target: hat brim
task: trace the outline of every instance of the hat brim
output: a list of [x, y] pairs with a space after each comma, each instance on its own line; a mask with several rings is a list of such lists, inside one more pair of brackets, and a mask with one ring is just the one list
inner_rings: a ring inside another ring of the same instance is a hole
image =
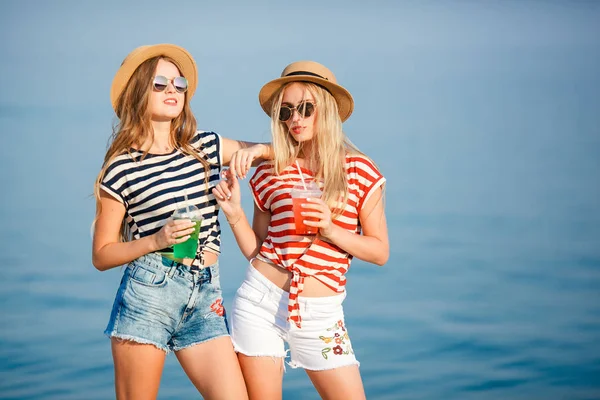
[[156, 44], [158, 45], [143, 46], [136, 49], [128, 55], [115, 75], [112, 83], [110, 95], [113, 108], [116, 112], [118, 99], [136, 69], [145, 61], [154, 57], [161, 56], [167, 57], [173, 60], [183, 76], [187, 79], [188, 83], [187, 95], [190, 100], [193, 96], [197, 85], [197, 69], [195, 61], [189, 52], [182, 47], [171, 44]]
[[309, 82], [317, 84], [323, 87], [330, 92], [337, 102], [339, 114], [342, 122], [346, 121], [353, 112], [354, 104], [352, 96], [346, 89], [339, 85], [318, 77], [314, 77], [306, 75], [296, 75], [278, 78], [267, 83], [262, 87], [259, 93], [259, 102], [266, 114], [270, 116], [275, 94], [284, 85], [291, 82]]

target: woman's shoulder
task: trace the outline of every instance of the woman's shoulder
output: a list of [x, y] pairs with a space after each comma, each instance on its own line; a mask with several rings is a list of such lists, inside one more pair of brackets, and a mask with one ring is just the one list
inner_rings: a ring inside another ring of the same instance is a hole
[[191, 141], [191, 144], [201, 146], [211, 142], [220, 141], [220, 135], [213, 131], [197, 130]]
[[131, 151], [124, 151], [116, 155], [109, 160], [106, 166], [107, 171], [111, 170], [127, 168], [131, 164], [138, 163], [143, 160], [143, 153], [134, 149], [129, 150]]
[[106, 162], [103, 174], [103, 181], [106, 182], [116, 180], [125, 179], [130, 173], [138, 171], [139, 167], [143, 164], [144, 158], [141, 152], [133, 149], [129, 151], [125, 151], [120, 154], [116, 155]]
[[220, 164], [221, 144], [221, 139], [220, 135], [213, 131], [208, 131], [198, 130], [192, 139], [191, 142], [192, 147], [203, 157], [212, 163]]
[[274, 164], [272, 160], [264, 160], [257, 165], [253, 174], [250, 180], [250, 183], [261, 181], [269, 177], [274, 175]]
[[271, 171], [274, 167], [274, 163], [273, 160], [262, 160], [256, 167], [256, 169], [267, 170], [271, 169]]
[[348, 167], [369, 168], [367, 169], [379, 170], [375, 163], [371, 158], [366, 155], [362, 153], [348, 152], [346, 155], [346, 163]]

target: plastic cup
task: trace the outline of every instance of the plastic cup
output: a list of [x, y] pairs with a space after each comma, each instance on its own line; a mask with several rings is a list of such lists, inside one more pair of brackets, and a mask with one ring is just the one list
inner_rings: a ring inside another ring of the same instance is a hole
[[195, 222], [194, 230], [189, 239], [182, 243], [174, 244], [173, 247], [173, 257], [177, 259], [190, 258], [192, 259], [196, 257], [196, 253], [197, 251], [199, 234], [202, 220], [202, 216], [199, 209], [195, 206], [191, 205], [186, 208], [177, 209], [172, 216], [175, 219], [188, 219]]
[[292, 207], [293, 209], [296, 234], [303, 235], [313, 235], [317, 233], [318, 229], [317, 227], [308, 226], [303, 223], [304, 220], [311, 221], [318, 221], [318, 219], [313, 217], [307, 217], [300, 215], [304, 211], [310, 211], [310, 209], [303, 208], [301, 205], [307, 203], [307, 198], [321, 198], [322, 193], [315, 181], [306, 182], [306, 188], [300, 183], [296, 184], [292, 189], [291, 194], [293, 204]]

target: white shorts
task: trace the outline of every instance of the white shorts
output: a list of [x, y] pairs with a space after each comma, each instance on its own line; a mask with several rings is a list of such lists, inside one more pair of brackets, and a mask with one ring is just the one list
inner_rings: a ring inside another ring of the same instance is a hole
[[288, 343], [290, 354], [290, 366], [294, 368], [300, 367], [309, 370], [326, 370], [351, 365], [360, 365], [354, 354], [345, 324], [342, 303], [347, 293], [325, 297], [299, 297], [300, 313], [302, 318], [301, 329], [288, 321], [288, 293], [275, 285], [259, 272], [250, 263], [244, 281], [236, 293], [230, 318], [231, 322], [231, 336], [236, 352], [249, 356], [286, 357], [284, 342]]

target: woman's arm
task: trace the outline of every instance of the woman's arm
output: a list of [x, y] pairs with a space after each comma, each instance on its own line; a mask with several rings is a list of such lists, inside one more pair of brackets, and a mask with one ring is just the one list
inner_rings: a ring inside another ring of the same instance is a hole
[[252, 227], [250, 225], [242, 208], [227, 218], [233, 233], [243, 255], [249, 260], [255, 257], [259, 252], [263, 242], [267, 235], [269, 225], [271, 216], [269, 212], [262, 211], [254, 204], [254, 213]]
[[305, 225], [319, 227], [319, 234], [351, 255], [364, 261], [382, 266], [389, 260], [389, 239], [383, 203], [383, 190], [379, 187], [365, 203], [359, 213], [359, 218], [362, 229], [362, 235], [350, 232], [332, 222], [329, 207], [320, 199], [308, 199], [309, 203], [303, 205], [306, 210], [302, 215], [319, 219], [319, 221], [304, 221]]
[[233, 233], [243, 255], [249, 260], [257, 255], [263, 242], [267, 235], [271, 216], [270, 212], [264, 212], [254, 205], [254, 214], [252, 226], [250, 224], [241, 205], [241, 193], [238, 180], [230, 171], [227, 175], [227, 180], [222, 181], [213, 189], [213, 193], [226, 217], [229, 223]]
[[274, 155], [272, 147], [269, 143], [258, 143], [239, 141], [226, 138], [222, 138], [223, 162], [224, 165], [228, 165], [233, 173], [241, 178], [245, 178], [248, 172], [252, 166], [256, 166], [259, 162], [265, 159], [273, 159]]
[[176, 243], [181, 243], [188, 239], [193, 231], [194, 223], [189, 220], [170, 220], [155, 234], [131, 241], [121, 242], [120, 236], [121, 226], [126, 210], [124, 205], [105, 192], [101, 189], [99, 205], [97, 207], [97, 218], [94, 225], [94, 231], [92, 251], [92, 263], [98, 270], [103, 271], [126, 264], [143, 255], [166, 248]]

